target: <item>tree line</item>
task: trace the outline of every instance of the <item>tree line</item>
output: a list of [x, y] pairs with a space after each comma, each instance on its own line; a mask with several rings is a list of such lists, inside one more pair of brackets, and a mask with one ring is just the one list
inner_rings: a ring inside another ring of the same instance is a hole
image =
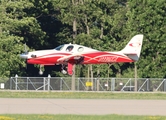
[[[137, 66], [137, 73], [138, 77], [152, 77], [161, 78], [166, 77], [165, 71], [166, 69], [166, 56], [165, 58], [166, 50], [166, 40], [165, 42], [166, 34], [166, 19], [165, 15], [166, 11], [166, 4], [165, 0], [43, 0], [45, 1], [39, 0], [1, 0], [0, 3], [0, 58], [1, 59], [0, 66], [0, 77], [6, 77], [15, 76], [16, 73], [20, 76], [38, 76], [38, 65], [27, 65], [25, 60], [20, 59], [19, 55], [25, 51], [24, 44], [26, 43], [28, 51], [46, 49], [51, 49], [61, 44], [70, 43], [74, 43], [83, 45], [105, 51], [110, 51], [121, 50], [134, 35], [139, 34], [144, 34], [143, 46], [140, 59], [137, 63], [121, 63], [110, 65], [92, 65], [94, 76], [100, 73], [100, 77], [134, 77], [134, 66]], [[60, 66], [46, 66], [43, 77], [49, 74], [52, 76], [63, 76], [58, 71]], [[88, 70], [91, 69], [89, 65], [84, 66], [78, 65], [76, 68], [76, 76], [84, 77], [88, 77]]]

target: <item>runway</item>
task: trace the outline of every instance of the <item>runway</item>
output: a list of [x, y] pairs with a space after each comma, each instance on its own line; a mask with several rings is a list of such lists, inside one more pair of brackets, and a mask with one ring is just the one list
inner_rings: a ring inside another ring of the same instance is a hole
[[166, 101], [164, 100], [130, 100], [102, 99], [39, 99], [13, 98], [0, 98], [0, 114], [67, 114], [88, 115], [104, 115], [109, 114], [130, 115], [161, 115], [166, 116], [166, 111], [165, 113], [166, 105]]

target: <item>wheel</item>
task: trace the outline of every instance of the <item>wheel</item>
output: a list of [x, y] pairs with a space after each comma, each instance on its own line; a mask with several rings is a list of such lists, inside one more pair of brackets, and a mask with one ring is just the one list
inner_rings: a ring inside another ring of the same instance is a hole
[[67, 74], [67, 71], [65, 70], [60, 71], [64, 74]]
[[42, 75], [43, 75], [43, 71], [41, 70], [39, 70], [39, 74]]

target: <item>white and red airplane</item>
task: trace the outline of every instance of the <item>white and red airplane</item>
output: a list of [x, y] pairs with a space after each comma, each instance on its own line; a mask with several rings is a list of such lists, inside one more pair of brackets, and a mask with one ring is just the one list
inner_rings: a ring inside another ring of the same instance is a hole
[[142, 34], [138, 34], [133, 37], [125, 47], [125, 48], [120, 51], [112, 52], [105, 51], [101, 51], [87, 47], [81, 45], [73, 44], [67, 44], [61, 45], [55, 48], [56, 49], [46, 50], [41, 50], [30, 52], [26, 52], [20, 55], [21, 58], [27, 59], [27, 63], [30, 64], [38, 64], [43, 66], [44, 65], [55, 65], [62, 64], [62, 73], [64, 74], [69, 73], [67, 74], [72, 75], [73, 73], [73, 65], [76, 64], [107, 64], [127, 62], [134, 62], [139, 60], [141, 49], [142, 48], [143, 36]]

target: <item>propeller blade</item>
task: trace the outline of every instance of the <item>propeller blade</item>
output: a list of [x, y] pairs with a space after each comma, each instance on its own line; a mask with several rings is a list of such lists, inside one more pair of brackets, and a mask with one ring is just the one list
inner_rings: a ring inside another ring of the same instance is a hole
[[24, 47], [25, 54], [26, 53], [28, 53], [27, 46], [25, 42]]

